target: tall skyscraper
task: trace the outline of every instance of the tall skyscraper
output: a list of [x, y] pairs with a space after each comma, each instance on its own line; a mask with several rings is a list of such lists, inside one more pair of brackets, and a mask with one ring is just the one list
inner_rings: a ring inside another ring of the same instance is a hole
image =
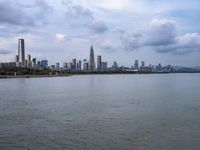
[[101, 56], [99, 54], [97, 57], [97, 71], [101, 71]]
[[18, 59], [19, 63], [23, 66], [25, 65], [25, 44], [24, 39], [19, 39], [18, 42]]
[[95, 66], [94, 53], [93, 47], [91, 44], [90, 52], [89, 65], [89, 71], [93, 72], [94, 70], [95, 72]]

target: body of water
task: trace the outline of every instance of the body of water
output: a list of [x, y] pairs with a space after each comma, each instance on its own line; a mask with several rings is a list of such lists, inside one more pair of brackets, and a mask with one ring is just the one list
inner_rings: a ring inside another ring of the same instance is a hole
[[46, 78], [10, 79], [0, 79], [0, 150], [54, 150], [58, 149], [75, 150], [199, 150], [200, 144], [200, 74], [150, 74], [146, 75], [77, 75], [68, 77]]

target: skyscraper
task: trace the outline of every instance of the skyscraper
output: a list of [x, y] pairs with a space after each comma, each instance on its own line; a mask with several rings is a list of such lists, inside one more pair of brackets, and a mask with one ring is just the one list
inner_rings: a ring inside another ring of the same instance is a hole
[[83, 70], [85, 71], [89, 71], [89, 64], [86, 59], [84, 59]]
[[81, 60], [78, 60], [77, 63], [77, 70], [81, 70]]
[[27, 67], [32, 67], [31, 55], [29, 54], [27, 54], [26, 57], [26, 63]]
[[139, 67], [139, 65], [138, 60], [135, 60], [134, 67], [134, 69], [138, 69]]
[[97, 71], [101, 71], [101, 56], [99, 54], [97, 57]]
[[24, 39], [19, 39], [18, 42], [18, 59], [19, 63], [23, 66], [25, 65], [25, 44]]
[[94, 70], [95, 72], [95, 67], [94, 54], [93, 46], [91, 44], [90, 52], [89, 65], [89, 71], [93, 72]]
[[75, 57], [73, 60], [72, 58], [72, 68], [70, 69], [76, 70], [77, 69], [76, 62], [77, 62]]

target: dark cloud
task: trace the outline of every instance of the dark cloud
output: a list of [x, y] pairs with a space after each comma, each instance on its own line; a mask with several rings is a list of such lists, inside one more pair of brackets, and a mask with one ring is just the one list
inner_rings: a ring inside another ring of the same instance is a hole
[[0, 11], [1, 9], [0, 16], [0, 23], [5, 23], [13, 25], [24, 26], [30, 26], [32, 27], [40, 24], [41, 21], [41, 19], [43, 24], [46, 23], [45, 20], [46, 15], [53, 11], [52, 6], [51, 8], [45, 0], [35, 0], [33, 5], [27, 5], [16, 2], [18, 1], [13, 1], [7, 0], [9, 1], [0, 1]]
[[100, 21], [97, 21], [95, 22], [90, 25], [90, 29], [96, 33], [103, 33], [108, 30], [108, 28], [106, 24], [104, 22]]
[[192, 33], [186, 34], [182, 36], [177, 36], [176, 29], [176, 24], [174, 21], [165, 19], [156, 19], [151, 22], [145, 30], [141, 31], [136, 31], [132, 32], [128, 31], [129, 32], [121, 32], [121, 37], [122, 43], [125, 49], [128, 50], [136, 50], [140, 48], [148, 47], [154, 50], [159, 53], [183, 54], [187, 54], [195, 51], [199, 51], [200, 49], [200, 35], [197, 33]]
[[95, 17], [95, 16], [94, 12], [89, 9], [82, 6], [81, 5], [73, 4], [72, 1], [68, 0], [67, 1], [62, 0], [61, 2], [63, 3], [66, 8], [66, 13], [67, 20], [69, 20], [71, 25], [74, 27], [75, 26], [81, 27], [85, 27], [92, 31], [92, 32], [97, 33], [102, 33], [108, 30], [108, 28], [104, 21], [98, 20]]
[[32, 17], [29, 16], [25, 13], [18, 7], [13, 3], [9, 1], [0, 1], [0, 11], [1, 9], [0, 16], [0, 23], [6, 23], [16, 25], [27, 25], [32, 26], [34, 25], [34, 21]]
[[144, 39], [143, 43], [147, 45], [154, 45], [156, 46], [173, 44], [175, 42], [176, 34], [176, 27], [175, 22], [170, 20], [164, 19], [154, 19], [148, 26], [146, 32], [144, 34]]
[[168, 45], [155, 47], [157, 52], [161, 53], [165, 53], [182, 54], [186, 54], [197, 51], [197, 53], [200, 49], [200, 35], [197, 33], [189, 33], [187, 34], [186, 34], [182, 36], [176, 37], [175, 42], [172, 44], [170, 44]]

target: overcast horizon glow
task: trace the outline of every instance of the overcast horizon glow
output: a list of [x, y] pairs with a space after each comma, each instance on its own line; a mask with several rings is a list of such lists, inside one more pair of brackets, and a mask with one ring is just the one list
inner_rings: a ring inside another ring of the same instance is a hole
[[160, 0], [70, 0], [0, 0], [0, 61], [4, 62], [12, 61], [17, 52], [17, 46], [18, 38], [25, 38], [25, 44], [26, 52], [39, 59], [48, 59], [50, 64], [68, 62], [75, 58], [82, 60], [89, 57], [89, 51], [91, 44], [94, 46], [95, 60], [97, 55], [102, 55], [102, 61], [108, 61], [110, 66], [113, 61], [117, 61], [119, 65], [132, 66], [135, 59], [145, 60], [146, 64], [156, 64], [160, 63], [164, 65], [168, 64], [186, 66], [200, 66], [200, 6], [200, 0], [179, 0], [167, 0], [169, 1]]

